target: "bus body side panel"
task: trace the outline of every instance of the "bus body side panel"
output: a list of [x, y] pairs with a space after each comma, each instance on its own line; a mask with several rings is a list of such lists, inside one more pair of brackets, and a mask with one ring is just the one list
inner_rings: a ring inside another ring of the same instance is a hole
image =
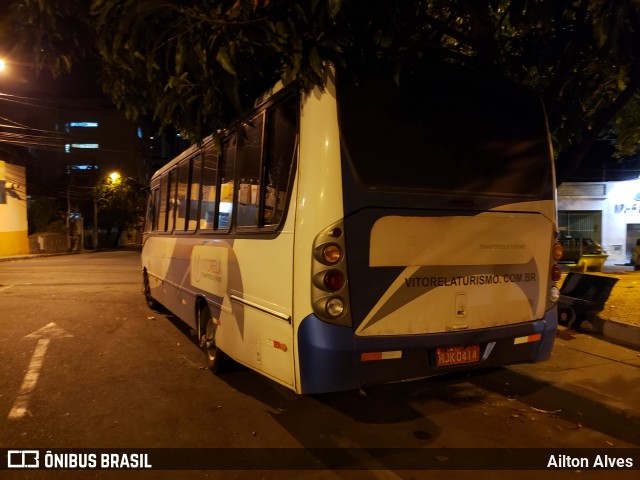
[[[285, 227], [275, 239], [241, 239], [234, 242], [234, 265], [229, 265], [238, 272], [240, 283], [228, 286], [223, 302], [223, 306], [216, 338], [220, 348], [241, 363], [262, 373], [292, 388], [294, 387], [293, 333], [291, 321], [292, 305], [291, 293], [292, 289], [293, 249], [293, 231]], [[293, 223], [293, 214], [289, 218]]]
[[295, 221], [295, 196], [294, 192], [285, 224], [277, 235], [263, 238], [215, 238], [205, 235], [150, 235], [143, 246], [142, 263], [149, 276], [152, 297], [193, 328], [197, 327], [197, 298], [205, 299], [218, 325], [216, 336], [217, 345], [233, 359], [289, 387], [294, 388], [292, 313], [293, 225]]
[[[323, 94], [317, 90], [304, 98], [300, 121], [300, 144], [299, 155], [297, 204], [295, 234], [293, 282], [294, 310], [294, 341], [299, 342], [298, 330], [303, 326], [312, 310], [311, 303], [311, 278], [312, 248], [314, 240], [320, 231], [343, 217], [343, 202], [339, 132], [337, 122], [337, 109], [334, 86], [329, 82]], [[300, 360], [296, 360], [296, 377], [300, 379]], [[296, 392], [302, 393], [299, 380], [296, 386]], [[296, 345], [296, 354], [300, 355], [300, 346]]]
[[195, 321], [193, 313], [194, 296], [184, 289], [184, 272], [189, 272], [189, 258], [193, 239], [185, 240], [165, 235], [149, 235], [144, 243], [141, 257], [143, 267], [147, 273], [151, 289], [151, 296], [169, 310], [189, 324], [193, 328], [195, 328]]

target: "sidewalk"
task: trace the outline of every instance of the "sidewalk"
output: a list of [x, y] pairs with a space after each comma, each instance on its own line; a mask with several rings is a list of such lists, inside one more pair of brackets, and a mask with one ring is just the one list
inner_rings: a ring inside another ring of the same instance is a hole
[[545, 413], [557, 415], [576, 424], [578, 429], [584, 426], [603, 431], [615, 432], [621, 440], [640, 447], [640, 351], [618, 345], [587, 333], [577, 333], [560, 325], [551, 359], [545, 362], [510, 366], [492, 373], [491, 380], [484, 378], [491, 388], [505, 395], [526, 399], [527, 403]]
[[605, 305], [605, 309], [596, 316], [592, 323], [594, 334], [599, 335], [606, 339], [640, 351], [640, 271], [635, 271], [633, 267], [612, 262], [606, 262], [602, 272], [588, 272], [588, 274], [612, 276], [618, 278], [618, 282], [614, 287]]
[[640, 351], [611, 343], [586, 333], [578, 333], [560, 326], [556, 340], [556, 344], [550, 360], [542, 363], [510, 367], [517, 371], [525, 371], [536, 378], [542, 379], [556, 386], [591, 398], [640, 421]]

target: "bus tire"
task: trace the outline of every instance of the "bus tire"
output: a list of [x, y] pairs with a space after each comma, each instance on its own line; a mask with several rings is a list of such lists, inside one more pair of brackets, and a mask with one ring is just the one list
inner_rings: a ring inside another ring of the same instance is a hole
[[217, 325], [212, 316], [209, 307], [206, 303], [202, 303], [199, 307], [198, 312], [198, 324], [200, 331], [200, 345], [204, 353], [207, 366], [213, 373], [222, 373], [228, 370], [231, 362], [230, 358], [216, 346], [215, 337]]
[[148, 307], [154, 310], [159, 310], [162, 306], [151, 296], [151, 292], [149, 278], [146, 269], [143, 273], [143, 293]]

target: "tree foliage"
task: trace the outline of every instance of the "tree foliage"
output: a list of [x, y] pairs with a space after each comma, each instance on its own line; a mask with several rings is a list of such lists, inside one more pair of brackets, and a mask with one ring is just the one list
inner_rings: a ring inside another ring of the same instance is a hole
[[220, 127], [250, 105], [254, 97], [277, 80], [300, 82], [305, 89], [322, 84], [323, 70], [329, 61], [354, 71], [364, 65], [381, 64], [398, 72], [415, 62], [436, 61], [457, 64], [473, 73], [480, 70], [503, 76], [539, 91], [547, 108], [561, 177], [576, 167], [598, 135], [605, 135], [615, 143], [620, 156], [638, 153], [640, 133], [640, 3], [636, 0], [375, 0], [214, 0], [93, 0], [89, 10], [81, 0], [20, 0], [2, 8], [7, 13], [0, 22], [0, 41], [8, 34], [19, 40], [13, 44], [38, 59], [37, 63], [59, 70], [92, 51], [101, 59], [103, 88], [130, 116], [151, 113], [162, 123], [171, 124], [195, 141]]
[[48, 69], [55, 75], [71, 71], [73, 62], [84, 58], [94, 51], [95, 27], [90, 15], [90, 2], [74, 0], [18, 0], [0, 2], [0, 54], [14, 62], [33, 66], [37, 70]]
[[114, 227], [120, 232], [136, 225], [141, 225], [144, 218], [144, 204], [146, 196], [144, 188], [132, 177], [117, 178], [116, 180], [106, 177], [101, 180], [95, 188], [95, 193], [98, 211], [99, 226], [109, 231]]

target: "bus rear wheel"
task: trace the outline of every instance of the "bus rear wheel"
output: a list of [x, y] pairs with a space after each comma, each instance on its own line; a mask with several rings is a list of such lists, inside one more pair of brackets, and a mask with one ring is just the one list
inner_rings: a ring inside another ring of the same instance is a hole
[[143, 292], [147, 305], [152, 309], [156, 310], [160, 309], [160, 305], [151, 295], [151, 291], [149, 278], [146, 269], [143, 274]]
[[229, 368], [230, 360], [217, 346], [215, 340], [217, 325], [210, 312], [209, 306], [205, 304], [200, 306], [198, 313], [198, 323], [200, 330], [200, 346], [204, 352], [207, 366], [213, 373], [222, 373]]

